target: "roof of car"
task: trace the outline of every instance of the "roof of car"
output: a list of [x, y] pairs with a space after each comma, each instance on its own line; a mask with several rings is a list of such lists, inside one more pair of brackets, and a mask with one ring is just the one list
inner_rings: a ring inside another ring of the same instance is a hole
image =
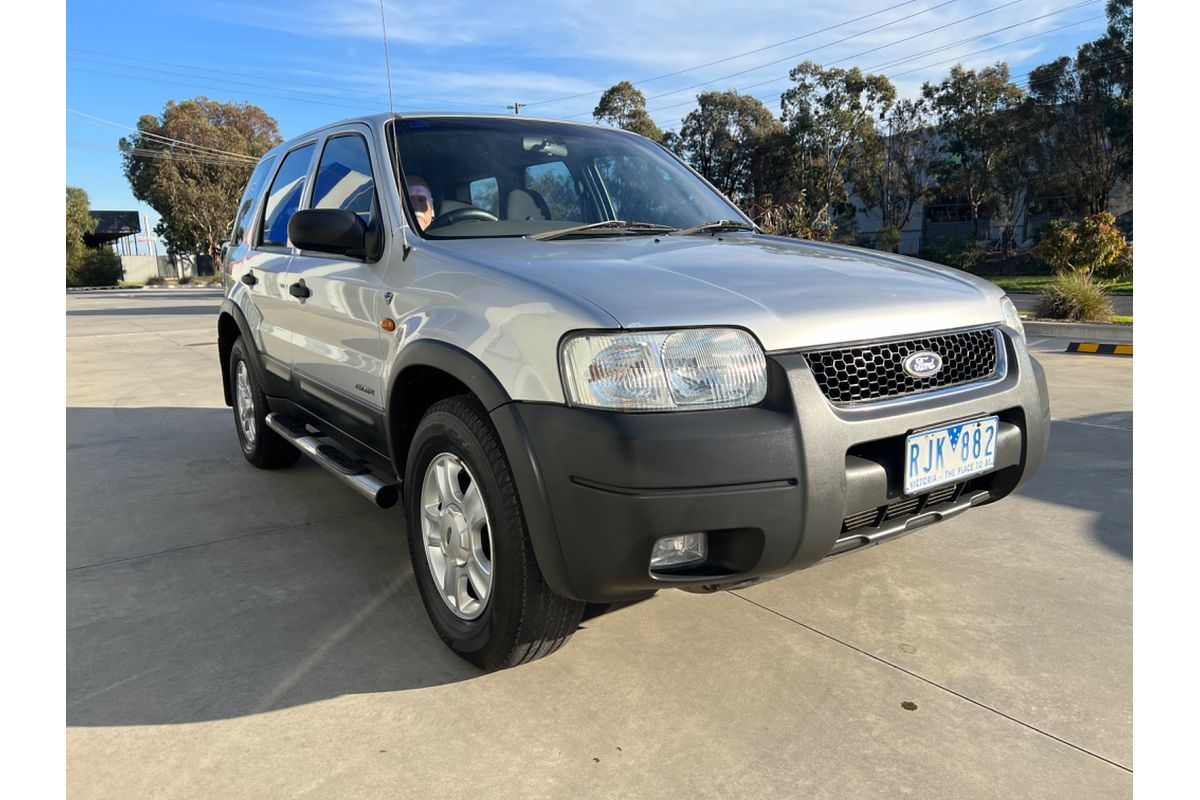
[[312, 129], [291, 137], [263, 156], [289, 148], [300, 140], [311, 138], [328, 129], [354, 123], [366, 124], [374, 128], [381, 126], [391, 119], [418, 119], [441, 118], [476, 119], [529, 121], [605, 129], [636, 135], [615, 127], [599, 125], [589, 122], [511, 114], [467, 112], [394, 112], [380, 112], [347, 118]]

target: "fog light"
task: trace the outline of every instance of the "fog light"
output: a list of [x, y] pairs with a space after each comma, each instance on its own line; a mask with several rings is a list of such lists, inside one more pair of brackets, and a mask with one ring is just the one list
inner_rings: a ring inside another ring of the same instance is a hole
[[661, 538], [655, 543], [650, 560], [650, 566], [651, 570], [684, 565], [705, 560], [707, 554], [706, 537], [704, 532], [677, 535]]

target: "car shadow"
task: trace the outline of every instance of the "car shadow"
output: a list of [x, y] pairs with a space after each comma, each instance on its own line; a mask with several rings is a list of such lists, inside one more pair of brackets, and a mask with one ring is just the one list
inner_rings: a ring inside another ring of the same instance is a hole
[[[447, 649], [429, 622], [413, 579], [400, 510], [378, 510], [304, 459], [289, 470], [258, 471], [240, 456], [228, 409], [149, 408], [69, 408], [67, 415], [67, 723], [72, 726], [111, 726], [180, 723], [241, 717], [351, 694], [404, 691], [474, 679], [483, 673]], [[587, 620], [629, 605], [589, 606]]]
[[1098, 542], [1110, 550], [1130, 560], [1133, 556], [1132, 501], [1132, 412], [1118, 412], [1053, 420], [1046, 458], [1038, 472], [1017, 494], [1051, 503], [1088, 511], [1094, 513], [1093, 534]]

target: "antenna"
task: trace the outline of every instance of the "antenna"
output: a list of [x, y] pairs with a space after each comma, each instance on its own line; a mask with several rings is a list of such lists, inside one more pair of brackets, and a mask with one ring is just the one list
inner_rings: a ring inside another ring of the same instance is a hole
[[[402, 209], [405, 201], [406, 189], [403, 182], [398, 159], [397, 121], [395, 113], [390, 68], [390, 59], [386, 28], [386, 17], [384, 0], [380, 0], [381, 24], [384, 48], [389, 104], [389, 114], [392, 134], [391, 151], [391, 159], [394, 177], [396, 181]], [[407, 258], [411, 248], [407, 241], [407, 236], [402, 224], [401, 229], [403, 259]]]

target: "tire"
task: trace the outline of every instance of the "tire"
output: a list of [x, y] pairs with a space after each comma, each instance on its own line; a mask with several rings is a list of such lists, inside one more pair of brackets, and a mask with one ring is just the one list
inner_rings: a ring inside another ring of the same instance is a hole
[[[406, 466], [405, 507], [412, 567], [422, 600], [437, 633], [454, 652], [484, 670], [504, 669], [549, 655], [566, 643], [578, 626], [586, 604], [555, 595], [544, 580], [535, 557], [508, 462], [485, 409], [471, 395], [462, 395], [436, 402], [426, 412], [416, 430]], [[439, 531], [435, 539], [427, 538], [427, 531]]]
[[293, 465], [301, 455], [299, 450], [284, 438], [267, 426], [266, 417], [269, 410], [268, 403], [253, 366], [244, 339], [238, 338], [231, 348], [229, 373], [235, 428], [243, 454], [249, 462], [262, 469], [274, 469]]

